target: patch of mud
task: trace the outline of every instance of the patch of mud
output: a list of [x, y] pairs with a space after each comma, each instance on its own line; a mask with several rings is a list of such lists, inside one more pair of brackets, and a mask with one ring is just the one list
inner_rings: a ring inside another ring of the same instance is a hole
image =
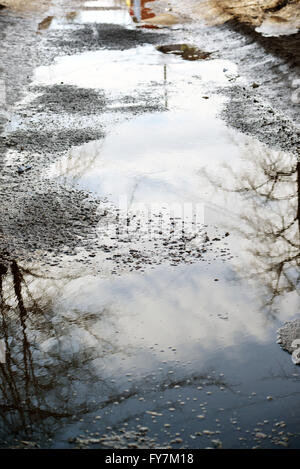
[[86, 51], [94, 51], [103, 48], [110, 50], [124, 50], [134, 48], [145, 43], [152, 44], [156, 44], [166, 40], [168, 33], [164, 32], [152, 32], [140, 30], [130, 29], [116, 25], [97, 24], [85, 25], [82, 27], [77, 27], [76, 30], [65, 30], [60, 38], [55, 30], [55, 32], [50, 31], [48, 38], [50, 45], [60, 49], [60, 54], [74, 54]]
[[195, 61], [196, 60], [202, 60], [206, 59], [211, 56], [211, 52], [205, 52], [194, 46], [186, 44], [173, 44], [171, 45], [167, 45], [157, 46], [157, 50], [165, 54], [173, 54], [181, 57], [185, 60]]
[[[287, 351], [288, 353], [293, 354], [296, 350], [300, 348], [300, 320], [296, 318], [296, 320], [285, 323], [278, 331], [278, 342], [282, 348], [282, 349]], [[297, 358], [293, 360], [295, 364], [300, 365], [300, 353]]]

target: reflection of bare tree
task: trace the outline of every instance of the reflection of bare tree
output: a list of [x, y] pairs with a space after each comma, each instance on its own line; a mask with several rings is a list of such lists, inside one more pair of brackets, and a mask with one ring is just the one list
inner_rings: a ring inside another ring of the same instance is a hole
[[[4, 295], [3, 281], [8, 272], [9, 267], [1, 263], [0, 284], [2, 331], [6, 346], [6, 363], [1, 365], [1, 383], [0, 388], [2, 396], [2, 403], [0, 407], [1, 417], [4, 423], [4, 428], [19, 427], [27, 428], [32, 421], [33, 411], [32, 400], [38, 396], [37, 382], [34, 374], [32, 356], [30, 349], [26, 331], [26, 318], [27, 314], [25, 309], [21, 291], [21, 285], [22, 277], [16, 263], [12, 261], [11, 268], [11, 272], [13, 280], [13, 286], [18, 312], [17, 316], [12, 314], [12, 310], [9, 305], [5, 300]], [[19, 336], [17, 351], [18, 359], [13, 352], [15, 343], [12, 339], [12, 331], [17, 327]]]
[[242, 272], [251, 277], [262, 280], [264, 285], [268, 290], [268, 297], [266, 306], [271, 306], [276, 298], [288, 291], [298, 291], [300, 278], [299, 266], [300, 262], [300, 164], [296, 155], [270, 150], [263, 146], [254, 149], [252, 145], [245, 153], [246, 169], [238, 172], [227, 166], [226, 171], [229, 176], [230, 187], [209, 178], [213, 184], [228, 192], [234, 192], [241, 196], [243, 211], [239, 214], [242, 224], [237, 229], [243, 237], [250, 240], [250, 246], [251, 260], [248, 266], [248, 272]]
[[86, 144], [74, 150], [71, 149], [65, 157], [61, 159], [54, 169], [55, 175], [59, 176], [64, 184], [69, 183], [73, 185], [77, 183], [79, 179], [83, 177], [86, 172], [95, 166], [96, 159], [99, 159], [99, 154], [101, 150], [103, 141], [94, 141]]
[[198, 11], [203, 14], [206, 18], [214, 23], [221, 23], [229, 20], [235, 18], [248, 24], [260, 25], [265, 19], [271, 19], [275, 22], [282, 23], [289, 21], [295, 21], [295, 24], [299, 24], [299, 0], [293, 0], [291, 1], [285, 0], [223, 0], [205, 0], [197, 5], [196, 11]]
[[[22, 438], [34, 437], [33, 432], [44, 437], [50, 436], [65, 419], [83, 414], [93, 409], [93, 403], [85, 394], [79, 395], [77, 388], [83, 385], [91, 397], [102, 389], [110, 391], [110, 385], [104, 382], [91, 366], [91, 361], [108, 352], [113, 353], [117, 347], [107, 342], [96, 348], [95, 339], [93, 344], [83, 342], [81, 348], [66, 350], [65, 342], [70, 330], [69, 347], [75, 339], [72, 333], [77, 322], [74, 318], [67, 323], [65, 316], [62, 320], [55, 316], [50, 307], [40, 306], [31, 293], [28, 283], [29, 273], [14, 261], [6, 262], [1, 261], [0, 266], [0, 314], [1, 320], [0, 333], [6, 344], [6, 363], [0, 363], [0, 435], [7, 441], [13, 437]], [[86, 317], [77, 329], [84, 332], [83, 339], [91, 336], [96, 317]], [[47, 343], [47, 347], [40, 346]]]

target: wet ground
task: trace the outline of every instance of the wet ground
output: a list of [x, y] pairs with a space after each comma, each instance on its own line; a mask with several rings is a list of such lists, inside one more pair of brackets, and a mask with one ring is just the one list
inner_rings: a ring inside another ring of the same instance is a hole
[[[300, 448], [300, 374], [292, 347], [299, 329], [299, 205], [299, 33], [282, 36], [232, 21], [207, 27], [189, 11], [170, 11], [171, 6], [154, 1], [144, 4], [114, 0], [58, 1], [40, 12], [4, 9], [0, 12], [2, 97], [0, 159], [1, 218], [0, 245], [1, 343], [7, 350], [0, 366], [0, 447], [90, 448]], [[277, 341], [277, 331], [288, 320], [288, 324]]]

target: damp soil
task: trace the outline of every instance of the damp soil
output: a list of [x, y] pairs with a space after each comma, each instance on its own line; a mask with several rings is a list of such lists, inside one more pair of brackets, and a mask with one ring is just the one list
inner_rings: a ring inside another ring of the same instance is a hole
[[50, 35], [49, 42], [52, 47], [59, 48], [62, 54], [74, 54], [85, 51], [98, 50], [101, 48], [116, 50], [124, 50], [134, 48], [143, 43], [154, 44], [160, 43], [162, 39], [166, 40], [169, 36], [169, 32], [160, 32], [156, 33], [149, 31], [130, 29], [118, 25], [104, 24], [96, 25], [85, 25], [65, 33], [63, 38], [57, 38], [57, 34], [53, 32]]

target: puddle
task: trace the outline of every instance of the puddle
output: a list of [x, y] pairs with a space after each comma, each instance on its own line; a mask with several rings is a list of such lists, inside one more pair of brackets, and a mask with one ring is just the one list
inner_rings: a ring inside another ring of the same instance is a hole
[[116, 24], [124, 26], [131, 26], [132, 23], [130, 17], [126, 8], [122, 8], [118, 9], [112, 9], [102, 10], [96, 11], [98, 10], [92, 10], [80, 11], [75, 21], [80, 24], [92, 23], [111, 24]]
[[[57, 58], [51, 66], [37, 68], [33, 84], [45, 90], [40, 102], [57, 109], [49, 88], [54, 86], [62, 113], [70, 112], [68, 98], [71, 92], [84, 98], [82, 123], [89, 114], [98, 113], [106, 124], [114, 109], [129, 107], [152, 95], [160, 102], [160, 110], [139, 115], [128, 114], [119, 124], [107, 128], [100, 139], [66, 150], [62, 147], [63, 156], [48, 168], [47, 177], [53, 184], [88, 191], [104, 201], [96, 238], [91, 236], [92, 248], [86, 253], [95, 263], [82, 263], [82, 249], [60, 240], [61, 254], [49, 264], [15, 262], [8, 258], [0, 266], [0, 317], [6, 362], [0, 366], [1, 381], [0, 396], [6, 407], [0, 407], [0, 434], [2, 446], [133, 448], [147, 447], [204, 448], [299, 447], [299, 370], [276, 342], [276, 331], [283, 321], [296, 319], [299, 309], [299, 168], [294, 155], [270, 148], [254, 139], [229, 129], [219, 117], [226, 101], [219, 90], [244, 83], [235, 64], [223, 59], [187, 61], [177, 55], [160, 53], [153, 45], [143, 45], [125, 50], [100, 50]], [[158, 216], [173, 207], [181, 210], [166, 221], [168, 228], [179, 219], [180, 231], [176, 240], [161, 230], [159, 222], [154, 224], [154, 237], [136, 235], [138, 229], [125, 240], [120, 235], [122, 215], [127, 229], [135, 214], [143, 210], [154, 215]], [[199, 231], [187, 239], [187, 231], [181, 223], [190, 207], [200, 207]], [[78, 212], [71, 212], [67, 224], [76, 228], [79, 218], [89, 221], [82, 206]], [[85, 8], [110, 8], [118, 4], [106, 1], [85, 2]], [[53, 220], [63, 210], [54, 191]], [[119, 10], [99, 11], [99, 22]], [[97, 105], [94, 111], [87, 104], [92, 95]], [[55, 132], [55, 139], [63, 140], [64, 133]], [[79, 13], [94, 15], [94, 10]], [[142, 5], [135, 1], [131, 8]]]
[[227, 22], [231, 20], [236, 20], [246, 25], [252, 25], [256, 27], [258, 32], [268, 36], [275, 36], [295, 34], [299, 29], [300, 24], [299, 7], [298, 2], [285, 2], [269, 0], [262, 2], [258, 1], [254, 1], [250, 3], [230, 0], [224, 0], [221, 2], [218, 0], [208, 0], [204, 1], [190, 0], [186, 6], [176, 0], [170, 0], [169, 5], [175, 14], [182, 15], [186, 14], [195, 20], [203, 20], [210, 25], [219, 25]]
[[[220, 100], [213, 100], [210, 104], [203, 100], [200, 112], [179, 112], [171, 114], [157, 114], [141, 116], [121, 125], [103, 141], [89, 143], [80, 148], [71, 150], [62, 160], [49, 171], [50, 177], [58, 177], [73, 185], [78, 185], [82, 188], [93, 191], [96, 195], [109, 197], [116, 205], [123, 196], [132, 203], [158, 204], [179, 203], [195, 203], [203, 201], [203, 194], [207, 188], [201, 186], [200, 172], [203, 167], [212, 168], [221, 161], [234, 163], [240, 151], [231, 140], [231, 135], [224, 124], [215, 118], [213, 104], [218, 108]], [[218, 141], [213, 137], [218, 133]]]
[[156, 0], [130, 0], [124, 1], [113, 0], [111, 1], [95, 1], [85, 2], [81, 8], [77, 13], [76, 18], [58, 18], [54, 20], [51, 26], [52, 29], [66, 28], [71, 24], [86, 24], [90, 23], [107, 24], [115, 24], [132, 28], [137, 27], [155, 29], [160, 27], [176, 25], [182, 21], [177, 16], [169, 13], [163, 13], [156, 15], [151, 8], [151, 2]]

